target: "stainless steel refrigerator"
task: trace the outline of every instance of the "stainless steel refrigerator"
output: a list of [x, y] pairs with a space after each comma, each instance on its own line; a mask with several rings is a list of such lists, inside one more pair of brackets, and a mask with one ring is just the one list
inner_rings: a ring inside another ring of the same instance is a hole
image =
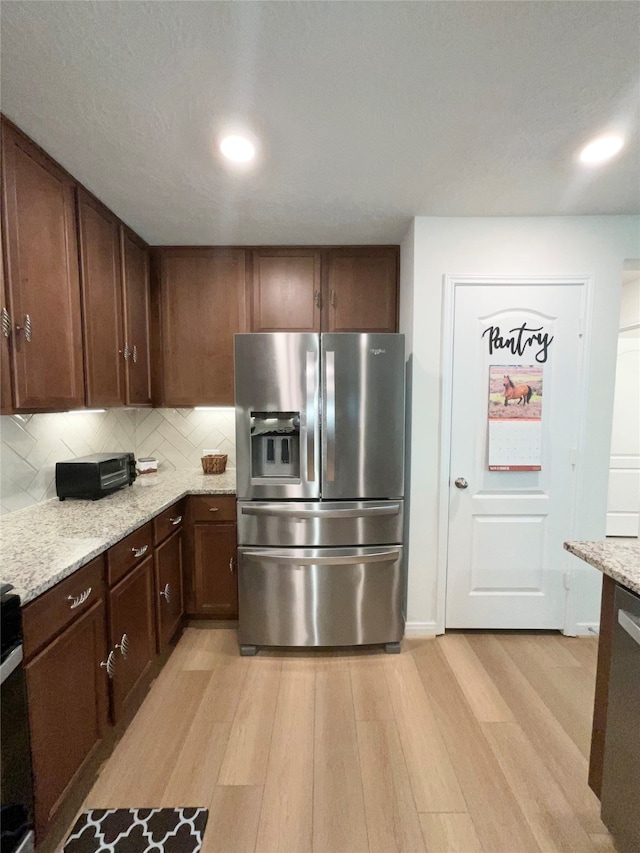
[[241, 654], [255, 654], [259, 646], [340, 646], [383, 643], [388, 652], [398, 652], [404, 626], [402, 612], [402, 553], [404, 474], [404, 335], [395, 334], [362, 334], [255, 333], [235, 335], [236, 446], [238, 527], [239, 640]]

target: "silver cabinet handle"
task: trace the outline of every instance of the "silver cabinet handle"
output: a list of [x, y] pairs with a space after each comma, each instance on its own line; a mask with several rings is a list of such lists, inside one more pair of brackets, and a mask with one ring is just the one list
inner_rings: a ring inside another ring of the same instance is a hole
[[331, 289], [330, 294], [330, 302], [331, 306], [335, 308], [336, 306], [336, 291], [333, 289]]
[[114, 674], [115, 670], [115, 655], [113, 651], [110, 651], [108, 655], [107, 660], [100, 663], [100, 667], [106, 668], [107, 674], [109, 679], [113, 679]]
[[184, 516], [180, 515], [178, 517], [172, 518], [169, 519], [172, 525], [176, 526], [181, 523], [183, 517]]
[[170, 587], [169, 583], [167, 583], [164, 589], [160, 591], [160, 596], [165, 598], [166, 602], [169, 603], [170, 601]]
[[455, 479], [454, 483], [456, 487], [457, 488], [463, 490], [467, 488], [468, 487], [468, 483], [464, 477], [459, 477]]
[[621, 609], [618, 612], [618, 623], [629, 636], [640, 646], [640, 621], [633, 615]]
[[229, 561], [229, 570], [232, 574], [233, 573], [235, 560], [234, 556], [232, 556]]
[[320, 565], [350, 565], [363, 563], [386, 562], [399, 559], [399, 551], [384, 551], [360, 555], [338, 556], [305, 557], [268, 551], [253, 552], [243, 551], [244, 559], [260, 562], [266, 562], [289, 563], [295, 566]]
[[140, 557], [144, 555], [147, 551], [149, 546], [147, 545], [143, 545], [142, 547], [138, 548], [133, 547], [131, 550], [135, 557]]
[[6, 308], [2, 306], [1, 315], [1, 325], [2, 333], [5, 338], [9, 338], [11, 333], [12, 326], [10, 316]]
[[123, 633], [120, 643], [116, 643], [115, 648], [120, 650], [122, 657], [126, 660], [130, 646], [127, 633]]
[[130, 356], [130, 352], [128, 342], [125, 342], [124, 347], [123, 353], [123, 357], [125, 361], [128, 361]]
[[23, 331], [26, 342], [31, 342], [32, 336], [32, 322], [29, 314], [25, 314], [24, 322], [23, 326], [16, 325], [16, 331]]
[[138, 358], [137, 353], [137, 347], [134, 343], [131, 355], [132, 359], [134, 363], [137, 363]]
[[400, 504], [392, 503], [387, 506], [325, 510], [326, 509], [297, 509], [293, 507], [283, 507], [271, 505], [267, 506], [242, 506], [241, 514], [248, 515], [276, 517], [317, 519], [350, 518], [391, 515], [397, 515], [400, 510]]
[[67, 596], [67, 600], [71, 602], [70, 607], [71, 610], [75, 609], [84, 603], [89, 597], [92, 591], [91, 586], [77, 596], [69, 595]]
[[209, 512], [215, 512], [219, 511], [219, 507], [211, 507], [210, 509], [209, 507]]
[[320, 291], [315, 289], [314, 294], [314, 302], [316, 307], [319, 308], [321, 307], [321, 298]]

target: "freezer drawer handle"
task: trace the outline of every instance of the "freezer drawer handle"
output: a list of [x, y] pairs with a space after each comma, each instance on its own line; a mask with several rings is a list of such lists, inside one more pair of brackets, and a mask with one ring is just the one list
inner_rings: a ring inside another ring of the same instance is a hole
[[356, 508], [329, 510], [319, 509], [300, 509], [284, 507], [262, 506], [243, 506], [241, 511], [242, 515], [262, 515], [280, 517], [313, 518], [353, 518], [389, 515], [397, 515], [400, 510], [400, 504], [396, 503], [383, 506], [360, 509]]
[[380, 562], [388, 562], [392, 559], [397, 559], [399, 555], [398, 551], [388, 551], [357, 555], [341, 556], [306, 557], [274, 553], [270, 551], [258, 552], [245, 552], [243, 555], [245, 559], [261, 562], [291, 563], [294, 567], [310, 565], [347, 565]]
[[640, 624], [636, 618], [631, 614], [621, 609], [618, 612], [618, 623], [633, 640], [640, 646]]

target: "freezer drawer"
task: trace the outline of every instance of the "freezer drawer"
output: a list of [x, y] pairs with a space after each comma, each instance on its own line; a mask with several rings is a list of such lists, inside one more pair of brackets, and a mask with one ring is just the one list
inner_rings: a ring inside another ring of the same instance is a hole
[[391, 501], [299, 502], [273, 502], [259, 501], [238, 503], [238, 540], [241, 545], [250, 545], [276, 547], [305, 547], [356, 546], [386, 544], [401, 544], [403, 533], [403, 500]]
[[370, 548], [274, 549], [240, 547], [238, 553], [239, 615], [239, 641], [242, 646], [344, 646], [365, 644], [398, 643], [403, 635], [402, 597], [401, 546], [383, 546]]

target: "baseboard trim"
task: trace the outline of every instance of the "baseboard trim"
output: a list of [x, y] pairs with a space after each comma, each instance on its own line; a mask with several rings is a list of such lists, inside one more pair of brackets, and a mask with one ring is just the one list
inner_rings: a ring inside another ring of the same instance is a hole
[[406, 622], [405, 627], [405, 636], [409, 637], [434, 636], [438, 633], [436, 623], [434, 620], [433, 622]]
[[576, 636], [599, 636], [600, 626], [599, 622], [586, 622], [582, 623], [576, 623]]

